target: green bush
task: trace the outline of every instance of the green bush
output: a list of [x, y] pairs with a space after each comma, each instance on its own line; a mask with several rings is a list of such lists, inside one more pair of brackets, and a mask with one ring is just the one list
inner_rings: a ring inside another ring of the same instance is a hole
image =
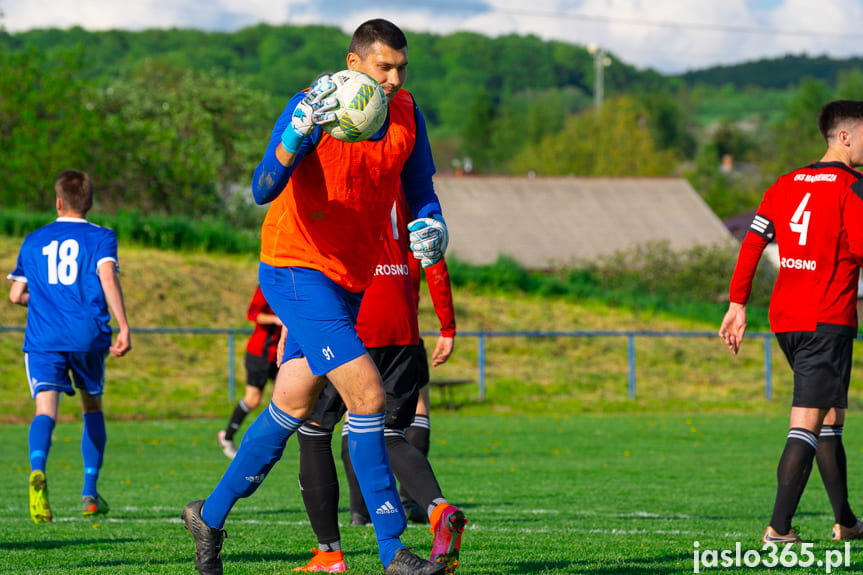
[[[718, 323], [725, 311], [729, 284], [738, 252], [735, 247], [711, 247], [697, 246], [687, 251], [675, 251], [666, 243], [653, 243], [575, 268], [550, 271], [529, 271], [510, 258], [501, 258], [493, 264], [482, 266], [471, 266], [455, 260], [448, 263], [453, 284], [476, 293], [514, 292], [596, 300], [631, 309], [670, 313], [684, 317]], [[750, 306], [754, 312], [750, 314], [750, 329], [767, 329], [767, 315], [764, 309], [768, 306], [776, 271], [768, 264], [763, 262], [755, 278]]]
[[[115, 231], [121, 244], [136, 245], [176, 251], [202, 251], [235, 254], [256, 254], [260, 247], [259, 226], [252, 229], [238, 229], [224, 218], [204, 218], [193, 220], [178, 216], [146, 216], [133, 212], [124, 211], [110, 215], [94, 213], [89, 219], [94, 223], [111, 228]], [[51, 214], [29, 212], [20, 210], [3, 210], [0, 214], [0, 233], [11, 236], [23, 236], [52, 221], [55, 216]]]

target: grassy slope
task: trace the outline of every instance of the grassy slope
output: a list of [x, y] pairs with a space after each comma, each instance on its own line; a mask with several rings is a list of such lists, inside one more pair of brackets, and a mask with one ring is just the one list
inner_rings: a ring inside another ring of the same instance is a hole
[[[627, 397], [628, 370], [625, 338], [488, 338], [486, 345], [487, 402], [478, 404], [475, 387], [467, 386], [454, 391], [459, 408], [466, 413], [501, 411], [535, 412], [561, 408], [569, 412], [666, 410], [698, 408], [784, 410], [788, 402], [789, 372], [777, 347], [773, 346], [775, 402], [764, 402], [763, 348], [760, 340], [747, 341], [739, 357], [732, 357], [717, 338], [685, 339], [678, 338], [636, 339], [637, 399], [631, 402]], [[249, 327], [244, 311], [256, 283], [257, 260], [253, 257], [182, 254], [121, 246], [122, 279], [131, 323], [134, 327]], [[109, 415], [116, 418], [193, 417], [226, 417], [231, 407], [227, 397], [227, 335], [162, 335], [138, 334], [133, 337], [134, 350], [124, 359], [109, 358], [106, 404]], [[632, 329], [713, 331], [717, 326], [610, 307], [601, 303], [534, 296], [481, 296], [455, 291], [456, 311], [459, 330], [609, 330]], [[6, 400], [0, 406], [0, 421], [23, 421], [31, 412], [20, 349], [23, 333], [0, 333], [0, 392]], [[469, 378], [477, 381], [477, 338], [461, 337], [450, 363], [433, 371], [433, 378]], [[7, 274], [13, 267], [20, 240], [0, 237], [0, 268]], [[27, 311], [7, 302], [0, 305], [0, 325], [24, 325]], [[427, 295], [422, 300], [421, 329], [431, 331], [437, 326]], [[235, 379], [240, 389], [244, 381], [242, 358], [245, 337], [236, 341]], [[852, 382], [853, 401], [860, 404], [860, 382]], [[67, 420], [77, 416], [68, 402], [62, 413]], [[432, 398], [438, 404], [442, 399], [435, 389]]]

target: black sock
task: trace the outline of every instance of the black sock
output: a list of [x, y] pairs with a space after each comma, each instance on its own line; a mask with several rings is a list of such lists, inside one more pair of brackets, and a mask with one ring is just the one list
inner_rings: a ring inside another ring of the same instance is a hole
[[[411, 424], [405, 431], [405, 440], [416, 448], [427, 458], [430, 448], [430, 420], [428, 416], [424, 415], [415, 415]], [[400, 482], [400, 488], [399, 490], [402, 501], [410, 501], [414, 500], [406, 488], [404, 484]]]
[[234, 409], [225, 432], [225, 440], [231, 440], [242, 424], [245, 418], [251, 410], [245, 403], [244, 400], [240, 400]]
[[349, 453], [347, 427], [345, 424], [342, 436], [342, 449], [341, 456], [345, 470], [347, 482], [349, 487], [350, 507], [351, 514], [357, 514], [366, 517], [370, 517], [361, 492], [360, 487], [353, 468]]
[[783, 535], [788, 533], [791, 529], [791, 520], [796, 510], [810, 474], [818, 442], [816, 436], [810, 431], [800, 428], [791, 428], [788, 433], [786, 444], [777, 469], [777, 494], [770, 524], [776, 532]]
[[443, 497], [437, 481], [428, 459], [415, 447], [406, 441], [403, 431], [387, 428], [385, 432], [385, 439], [390, 462], [394, 475], [410, 496], [415, 501], [425, 508], [435, 500]]
[[422, 415], [415, 415], [411, 425], [405, 431], [405, 437], [408, 442], [419, 450], [424, 456], [428, 456], [430, 449], [430, 420], [428, 416]]
[[299, 481], [304, 504], [312, 527], [322, 550], [337, 550], [332, 547], [341, 541], [338, 520], [339, 485], [331, 445], [332, 433], [305, 423], [298, 431], [297, 436], [300, 450], [299, 457], [300, 466]]
[[847, 465], [846, 456], [842, 440], [842, 426], [830, 426], [824, 425], [820, 432], [816, 454], [816, 459], [819, 471], [833, 509], [835, 522], [847, 527], [852, 527], [856, 525], [857, 519], [850, 507], [848, 500], [847, 475]]

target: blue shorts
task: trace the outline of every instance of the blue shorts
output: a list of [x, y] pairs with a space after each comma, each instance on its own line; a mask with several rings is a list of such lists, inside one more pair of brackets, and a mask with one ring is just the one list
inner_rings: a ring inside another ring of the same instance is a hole
[[[75, 394], [74, 388], [83, 389], [92, 397], [98, 397], [103, 395], [105, 369], [105, 361], [108, 351], [84, 352], [31, 352], [25, 352], [25, 368], [31, 392], [31, 397], [35, 398], [38, 392], [44, 390], [57, 390], [71, 396]], [[70, 370], [74, 381], [74, 387], [69, 375]]]
[[365, 354], [366, 350], [356, 331], [355, 326], [363, 293], [351, 293], [317, 270], [297, 267], [275, 267], [261, 262], [259, 266], [259, 282], [267, 302], [286, 327], [288, 332], [285, 344], [283, 360], [305, 357], [313, 374], [322, 375]]

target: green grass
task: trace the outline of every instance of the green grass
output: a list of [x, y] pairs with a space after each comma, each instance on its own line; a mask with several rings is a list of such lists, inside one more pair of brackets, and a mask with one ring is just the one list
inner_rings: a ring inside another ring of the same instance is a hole
[[[463, 542], [461, 574], [692, 574], [694, 543], [702, 550], [732, 550], [738, 541], [744, 550], [760, 550], [759, 537], [769, 517], [775, 491], [775, 465], [783, 445], [787, 424], [785, 416], [703, 414], [699, 413], [544, 416], [467, 416], [434, 412], [431, 460], [446, 495], [464, 508], [470, 521]], [[80, 516], [80, 426], [59, 424], [47, 469], [55, 523], [35, 526], [27, 512], [27, 425], [5, 425], [0, 450], [0, 481], [5, 486], [0, 511], [0, 573], [149, 574], [193, 574], [193, 542], [178, 520], [184, 503], [210, 494], [228, 463], [213, 441], [222, 420], [109, 422], [109, 448], [99, 488], [112, 505], [111, 513], [94, 521]], [[225, 526], [229, 534], [223, 553], [227, 575], [285, 573], [307, 561], [314, 540], [298, 493], [296, 442], [292, 438], [285, 455], [255, 495], [238, 503]], [[828, 541], [833, 516], [816, 471], [798, 509], [795, 525], [818, 559], [842, 546]], [[380, 573], [372, 529], [344, 527], [342, 536], [352, 573]], [[846, 438], [853, 504], [860, 496], [858, 479], [863, 473], [863, 441], [851, 417]], [[425, 528], [411, 525], [402, 540], [428, 554], [431, 536]], [[742, 568], [721, 573], [824, 573], [824, 569]], [[851, 566], [834, 569], [835, 574], [863, 570], [863, 543], [851, 544]], [[342, 490], [340, 520], [347, 523], [346, 489]], [[702, 567], [701, 573], [719, 573], [721, 569]]]

